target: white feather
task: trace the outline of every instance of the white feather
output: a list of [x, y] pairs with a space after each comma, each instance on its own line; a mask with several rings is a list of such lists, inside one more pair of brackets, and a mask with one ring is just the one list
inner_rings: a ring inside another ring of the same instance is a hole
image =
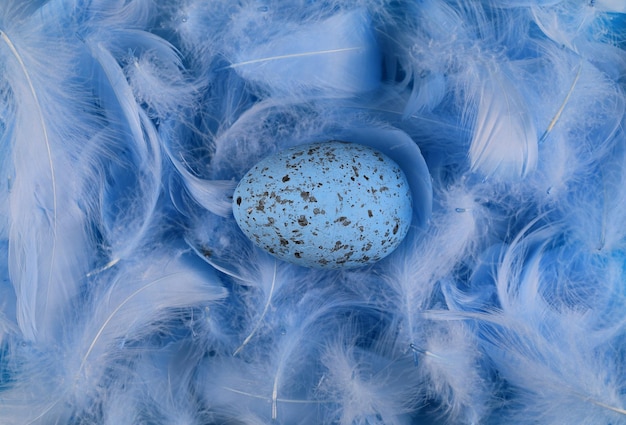
[[[494, 339], [484, 338], [496, 347], [491, 356], [508, 381], [519, 390], [522, 406], [520, 411], [512, 410], [516, 421], [530, 423], [533, 417], [541, 416], [544, 423], [557, 423], [574, 420], [584, 423], [602, 418], [602, 422], [621, 421], [626, 417], [621, 383], [614, 372], [618, 366], [614, 356], [613, 339], [626, 320], [623, 314], [613, 318], [613, 322], [605, 328], [594, 316], [575, 309], [557, 309], [553, 299], [541, 300], [542, 269], [540, 253], [531, 255], [524, 267], [519, 268], [519, 255], [525, 252], [523, 241], [520, 246], [513, 245], [506, 254], [498, 273], [499, 298], [503, 308], [502, 316], [495, 315]], [[543, 239], [544, 235], [534, 235]]]
[[390, 299], [382, 306], [386, 310], [395, 311], [398, 329], [398, 343], [404, 345], [403, 351], [410, 352], [409, 347], [412, 343], [419, 347], [426, 331], [421, 312], [431, 304], [438, 281], [446, 277], [455, 265], [471, 259], [481, 248], [480, 238], [489, 238], [483, 226], [490, 222], [490, 213], [481, 205], [479, 196], [467, 191], [461, 183], [446, 193], [439, 194], [443, 199], [442, 208], [434, 213], [428, 228], [405, 241], [398, 251], [394, 253], [385, 266], [385, 272], [382, 278], [386, 286], [385, 292]]
[[191, 80], [189, 76], [185, 75], [180, 59], [173, 50], [167, 57], [160, 52], [146, 51], [137, 56], [130, 57], [124, 68], [125, 74], [132, 89], [136, 100], [140, 104], [145, 104], [151, 117], [163, 119], [174, 114], [179, 114], [187, 108], [194, 108], [197, 102], [196, 97], [200, 89], [200, 84]]
[[120, 379], [132, 370], [132, 359], [140, 351], [136, 351], [142, 340], [160, 330], [167, 330], [167, 322], [176, 311], [201, 306], [224, 297], [225, 291], [209, 268], [178, 252], [154, 252], [128, 263], [116, 270], [109, 270], [101, 276], [114, 275], [110, 285], [101, 285], [101, 290], [95, 292], [74, 319], [79, 325], [68, 329], [61, 340], [49, 348], [50, 352], [38, 359], [34, 353], [24, 357], [30, 367], [19, 371], [19, 379], [14, 386], [4, 393], [4, 400], [0, 407], [0, 415], [13, 423], [47, 423], [66, 420], [73, 415], [89, 414], [103, 401], [104, 393], [98, 388], [110, 379]]
[[365, 11], [359, 10], [338, 13], [326, 19], [318, 19], [309, 23], [274, 20], [253, 23], [245, 21], [251, 16], [245, 10], [237, 17], [243, 22], [235, 22], [233, 27], [238, 30], [247, 25], [268, 25], [256, 35], [257, 39], [251, 39], [232, 53], [230, 68], [234, 70], [244, 78], [256, 83], [278, 95], [292, 95], [304, 93], [321, 94], [328, 96], [349, 96], [373, 90], [379, 86], [381, 78], [381, 62], [380, 53], [371, 26], [371, 22]]
[[538, 160], [538, 138], [534, 123], [527, 104], [519, 91], [518, 87], [505, 69], [496, 66], [494, 69], [484, 69], [476, 75], [478, 81], [472, 85], [474, 92], [470, 95], [474, 100], [476, 109], [474, 118], [473, 135], [469, 151], [470, 166], [473, 171], [478, 171], [488, 177], [521, 178], [534, 171]]
[[357, 423], [398, 425], [411, 423], [408, 415], [420, 402], [418, 382], [411, 378], [412, 363], [384, 356], [387, 347], [379, 347], [369, 351], [356, 346], [353, 332], [343, 330], [335, 341], [329, 341], [321, 355], [321, 359], [325, 372], [317, 387], [318, 395], [332, 404], [324, 419], [324, 423], [338, 423], [342, 425], [349, 425]]
[[274, 313], [267, 321], [268, 325], [263, 340], [252, 343], [238, 356], [229, 361], [222, 360], [208, 363], [201, 379], [210, 379], [211, 385], [203, 385], [205, 398], [212, 401], [218, 412], [228, 413], [234, 405], [246, 406], [245, 410], [267, 420], [277, 420], [290, 423], [309, 423], [320, 405], [327, 401], [314, 399], [315, 384], [320, 378], [317, 352], [327, 329], [332, 329], [337, 326], [336, 315], [341, 315], [348, 306], [345, 299], [337, 297], [327, 302], [320, 302], [327, 291], [312, 289], [300, 297], [301, 291], [284, 298], [282, 303], [275, 306], [278, 314]]
[[106, 174], [110, 184], [104, 184], [101, 195], [104, 206], [102, 213], [102, 230], [109, 246], [109, 258], [104, 268], [108, 267], [123, 259], [129, 258], [147, 235], [161, 190], [160, 183], [162, 170], [160, 141], [154, 125], [149, 119], [147, 113], [139, 107], [117, 60], [102, 42], [95, 40], [87, 40], [87, 46], [101, 70], [107, 84], [101, 84], [100, 95], [108, 109], [111, 137], [117, 139], [111, 150], [129, 152], [112, 159], [107, 166]]
[[6, 159], [11, 158], [11, 167], [3, 168], [8, 173], [3, 177], [10, 179], [8, 194], [3, 190], [8, 209], [9, 243], [9, 273], [17, 295], [17, 312], [20, 329], [28, 339], [51, 339], [59, 336], [58, 321], [66, 314], [65, 305], [78, 293], [81, 281], [89, 266], [89, 255], [94, 250], [87, 227], [89, 212], [82, 207], [94, 196], [85, 187], [86, 179], [82, 162], [90, 159], [81, 157], [81, 141], [93, 135], [97, 128], [94, 107], [73, 98], [87, 93], [88, 88], [73, 78], [71, 71], [75, 69], [80, 57], [78, 45], [35, 17], [18, 15], [19, 8], [8, 7], [1, 17], [3, 29], [0, 33], [0, 53], [3, 65], [2, 74], [7, 117], [10, 121], [5, 137]]
[[169, 150], [166, 150], [167, 155], [183, 180], [183, 182], [189, 193], [197, 203], [207, 210], [217, 215], [224, 217], [230, 217], [232, 214], [232, 195], [238, 182], [231, 180], [212, 180], [202, 179], [192, 174], [180, 161], [173, 157]]
[[487, 372], [481, 364], [482, 357], [475, 332], [471, 327], [461, 322], [448, 322], [431, 326], [428, 334], [422, 347], [413, 346], [419, 357], [420, 371], [423, 375], [427, 398], [437, 400], [441, 405], [441, 415], [456, 423], [476, 424], [481, 423], [495, 402], [492, 398], [492, 389], [487, 382]]
[[[588, 423], [622, 421], [626, 412], [622, 395], [623, 383], [617, 376], [620, 362], [614, 343], [621, 347], [621, 330], [626, 322], [626, 317], [623, 313], [624, 297], [619, 294], [615, 300], [615, 284], [622, 279], [621, 267], [610, 260], [603, 279], [584, 288], [571, 281], [579, 273], [588, 274], [581, 279], [596, 278], [591, 257], [582, 269], [565, 251], [563, 259], [555, 263], [553, 257], [547, 255], [560, 230], [558, 226], [537, 228], [531, 222], [508, 247], [501, 247], [500, 261], [491, 264], [499, 307], [480, 312], [426, 314], [436, 320], [457, 320], [461, 318], [479, 322], [480, 341], [497, 370], [511, 387], [511, 400], [503, 405], [503, 415], [518, 423], [541, 423], [552, 424], [573, 421]], [[615, 313], [608, 322], [593, 311], [607, 311], [607, 303], [620, 305], [621, 311], [609, 309]], [[572, 297], [570, 286], [581, 293]], [[462, 304], [456, 304], [455, 308], [465, 309]], [[557, 250], [567, 249], [561, 245]]]

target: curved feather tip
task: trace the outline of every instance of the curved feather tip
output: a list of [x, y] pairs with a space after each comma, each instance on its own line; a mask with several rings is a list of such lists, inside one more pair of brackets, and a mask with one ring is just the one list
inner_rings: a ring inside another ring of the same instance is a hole
[[[149, 423], [221, 424], [559, 424], [617, 424], [626, 422], [626, 93], [626, 7], [618, 0], [330, 0], [326, 1], [274, 0], [150, 0], [34, 1], [6, 0], [0, 7], [0, 416], [2, 424], [126, 424]], [[414, 214], [408, 235], [396, 251], [377, 263], [355, 269], [307, 269], [275, 259], [244, 236], [231, 215], [234, 185], [261, 159], [292, 146], [336, 139], [371, 146], [399, 164], [411, 187]]]

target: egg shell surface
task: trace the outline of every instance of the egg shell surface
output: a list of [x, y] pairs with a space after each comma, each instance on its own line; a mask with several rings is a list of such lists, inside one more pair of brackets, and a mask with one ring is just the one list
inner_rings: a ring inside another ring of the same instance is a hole
[[233, 214], [243, 233], [258, 246], [281, 260], [312, 268], [353, 268], [373, 263], [387, 256], [402, 242], [410, 227], [412, 216], [411, 190], [404, 174], [397, 164], [381, 153], [369, 147], [347, 142], [332, 141], [292, 147], [262, 160], [246, 173], [239, 183], [233, 195]]

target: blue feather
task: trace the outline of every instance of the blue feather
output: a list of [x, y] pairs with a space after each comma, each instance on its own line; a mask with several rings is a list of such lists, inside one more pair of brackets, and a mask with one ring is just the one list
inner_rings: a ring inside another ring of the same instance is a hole
[[[380, 83], [380, 55], [370, 22], [365, 12], [357, 10], [348, 12], [338, 13], [326, 19], [317, 19], [308, 24], [302, 22], [292, 23], [269, 19], [261, 24], [255, 39], [246, 40], [242, 37], [238, 37], [238, 44], [229, 68], [234, 70], [244, 78], [261, 85], [277, 95], [295, 95], [301, 93], [310, 93], [314, 95], [337, 96], [357, 94], [376, 89]], [[233, 25], [235, 29], [241, 31], [248, 25], [260, 25], [255, 22], [247, 23], [250, 18], [246, 10], [241, 12], [242, 22], [235, 21]]]
[[474, 171], [478, 171], [487, 176], [524, 177], [535, 169], [537, 162], [538, 138], [534, 123], [527, 103], [523, 98], [513, 78], [508, 76], [508, 71], [499, 67], [490, 70], [488, 64], [485, 69], [479, 69], [475, 71], [475, 77], [481, 82], [467, 85], [477, 91], [469, 94], [472, 104], [476, 104], [472, 138], [469, 150], [470, 168]]
[[[65, 317], [65, 305], [79, 292], [82, 279], [88, 270], [94, 248], [89, 229], [89, 215], [93, 213], [87, 206], [94, 200], [86, 185], [90, 178], [87, 168], [93, 159], [82, 149], [83, 141], [94, 136], [98, 121], [95, 109], [80, 97], [88, 94], [88, 87], [77, 80], [73, 72], [80, 57], [80, 48], [74, 40], [69, 40], [47, 22], [40, 22], [37, 15], [19, 15], [20, 7], [13, 10], [10, 6], [2, 18], [2, 29], [0, 33], [6, 122], [4, 134], [3, 170], [10, 184], [2, 191], [7, 207], [3, 228], [8, 228], [8, 235], [3, 232], [9, 243], [9, 276], [17, 294], [17, 320], [24, 335], [28, 340], [58, 338], [59, 330], [55, 323]], [[53, 58], [46, 52], [53, 48], [58, 54]], [[72, 96], [77, 96], [80, 100], [75, 102]]]
[[[73, 415], [91, 415], [105, 399], [106, 391], [115, 389], [124, 382], [126, 374], [133, 369], [134, 358], [151, 347], [150, 341], [160, 329], [167, 329], [168, 322], [181, 315], [184, 310], [205, 305], [224, 297], [225, 293], [213, 271], [198, 260], [181, 252], [166, 256], [162, 253], [153, 252], [117, 268], [103, 272], [93, 285], [100, 288], [81, 304], [72, 306], [76, 312], [71, 319], [81, 324], [64, 330], [62, 338], [45, 353], [38, 353], [35, 345], [31, 349], [35, 353], [23, 353], [20, 359], [26, 365], [17, 369], [18, 381], [5, 392], [0, 414], [11, 423], [45, 423], [50, 420], [66, 421]], [[99, 388], [112, 380], [118, 382], [103, 392]], [[67, 387], [62, 383], [71, 382]]]

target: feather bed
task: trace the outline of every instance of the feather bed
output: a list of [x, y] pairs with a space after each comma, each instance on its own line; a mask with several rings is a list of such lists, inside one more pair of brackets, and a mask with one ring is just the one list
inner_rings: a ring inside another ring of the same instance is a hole
[[[626, 419], [625, 163], [626, 123], [626, 13], [621, 1], [610, 0], [216, 0], [5, 0], [0, 7], [0, 419], [6, 424], [346, 424], [617, 424]], [[409, 180], [413, 197], [413, 223], [401, 247], [380, 262], [355, 270], [311, 270], [283, 263], [256, 248], [241, 232], [230, 213], [233, 185], [261, 158], [299, 144], [336, 139], [374, 147], [397, 162]]]

